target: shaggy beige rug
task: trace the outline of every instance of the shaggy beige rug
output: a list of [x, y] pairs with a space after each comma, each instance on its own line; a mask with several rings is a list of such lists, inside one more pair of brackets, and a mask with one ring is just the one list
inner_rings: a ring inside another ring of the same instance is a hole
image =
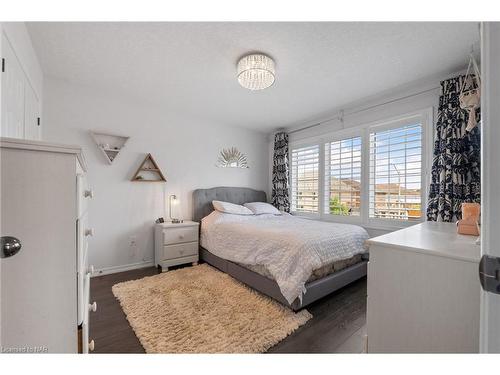
[[120, 283], [113, 286], [112, 291], [120, 302], [129, 322], [147, 353], [262, 353], [279, 342], [309, 320], [312, 316], [306, 309], [296, 313], [271, 299], [253, 290], [224, 273], [204, 264], [193, 267], [188, 267], [137, 280]]

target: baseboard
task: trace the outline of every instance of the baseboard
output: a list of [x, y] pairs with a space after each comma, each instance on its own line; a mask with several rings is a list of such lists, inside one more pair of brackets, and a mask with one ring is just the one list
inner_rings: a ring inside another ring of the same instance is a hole
[[153, 261], [149, 261], [147, 262], [143, 262], [130, 264], [126, 265], [107, 267], [95, 270], [92, 276], [93, 277], [122, 272], [137, 269], [155, 266]]

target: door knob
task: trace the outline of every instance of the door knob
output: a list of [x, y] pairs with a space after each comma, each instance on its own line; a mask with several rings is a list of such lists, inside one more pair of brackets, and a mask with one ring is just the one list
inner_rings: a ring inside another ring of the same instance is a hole
[[18, 253], [22, 246], [20, 240], [14, 237], [10, 236], [2, 236], [4, 237], [0, 237], [1, 258], [5, 258], [10, 257]]

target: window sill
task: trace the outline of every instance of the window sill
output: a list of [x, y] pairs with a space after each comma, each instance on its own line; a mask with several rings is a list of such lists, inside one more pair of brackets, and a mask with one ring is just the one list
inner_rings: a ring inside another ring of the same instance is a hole
[[305, 214], [297, 212], [291, 212], [290, 214], [296, 217], [304, 219], [321, 221], [324, 222], [357, 225], [367, 229], [375, 230], [388, 231], [395, 231], [407, 228], [411, 226], [419, 224], [425, 220], [416, 221], [394, 222], [385, 223], [371, 222], [363, 222], [360, 217], [342, 216], [337, 218], [333, 216], [327, 218], [323, 217], [319, 214]]
[[299, 218], [313, 220], [320, 220], [320, 218], [319, 214], [309, 213], [294, 212], [290, 212], [291, 215]]

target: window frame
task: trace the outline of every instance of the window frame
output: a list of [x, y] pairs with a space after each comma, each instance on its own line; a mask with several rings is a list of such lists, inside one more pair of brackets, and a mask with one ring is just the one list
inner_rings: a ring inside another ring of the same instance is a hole
[[[364, 182], [364, 170], [363, 172], [364, 164], [364, 147], [365, 139], [363, 129], [356, 128], [354, 129], [344, 129], [334, 133], [326, 137], [322, 137], [320, 140], [323, 153], [321, 160], [322, 164], [321, 169], [322, 173], [321, 175], [323, 180], [321, 184], [322, 191], [320, 193], [322, 198], [322, 207], [320, 219], [326, 221], [351, 223], [354, 224], [362, 224], [364, 216], [364, 191], [366, 188]], [[361, 186], [360, 199], [361, 203], [359, 216], [341, 215], [333, 215], [324, 212], [325, 204], [326, 202], [324, 201], [326, 184], [325, 183], [326, 164], [325, 153], [325, 144], [339, 141], [360, 136], [361, 140]]]
[[[428, 108], [377, 121], [370, 122], [335, 131], [319, 136], [312, 137], [290, 142], [289, 149], [289, 161], [291, 158], [293, 149], [319, 145], [319, 169], [318, 194], [320, 198], [318, 204], [318, 213], [305, 213], [298, 211], [291, 212], [292, 215], [324, 221], [357, 224], [372, 229], [401, 229], [425, 221], [425, 216], [432, 163], [433, 137], [434, 129], [433, 123], [434, 109]], [[422, 215], [420, 220], [405, 220], [378, 218], [369, 218], [369, 211], [370, 152], [370, 133], [393, 129], [416, 123], [420, 123], [422, 127], [422, 148], [421, 163], [422, 167], [421, 180], [421, 199]], [[333, 215], [325, 212], [325, 185], [326, 173], [325, 144], [332, 142], [341, 141], [353, 137], [361, 137], [361, 204], [359, 216], [339, 215]], [[292, 181], [290, 175], [290, 197], [292, 192]]]
[[[318, 219], [322, 208], [322, 199], [320, 199], [321, 195], [321, 185], [320, 187], [321, 180], [322, 160], [324, 153], [319, 146], [318, 163], [318, 213], [310, 212], [296, 211], [290, 212], [291, 214], [307, 218]], [[293, 207], [292, 198], [293, 197], [292, 192], [293, 187], [292, 185], [291, 174], [293, 173], [292, 168], [293, 168], [291, 163], [293, 159], [292, 160], [293, 150], [295, 149], [311, 147], [319, 145], [314, 141], [304, 142], [293, 143], [293, 147], [289, 147], [289, 151], [288, 155], [290, 162], [289, 169], [290, 173], [289, 182], [289, 187], [290, 207]]]

